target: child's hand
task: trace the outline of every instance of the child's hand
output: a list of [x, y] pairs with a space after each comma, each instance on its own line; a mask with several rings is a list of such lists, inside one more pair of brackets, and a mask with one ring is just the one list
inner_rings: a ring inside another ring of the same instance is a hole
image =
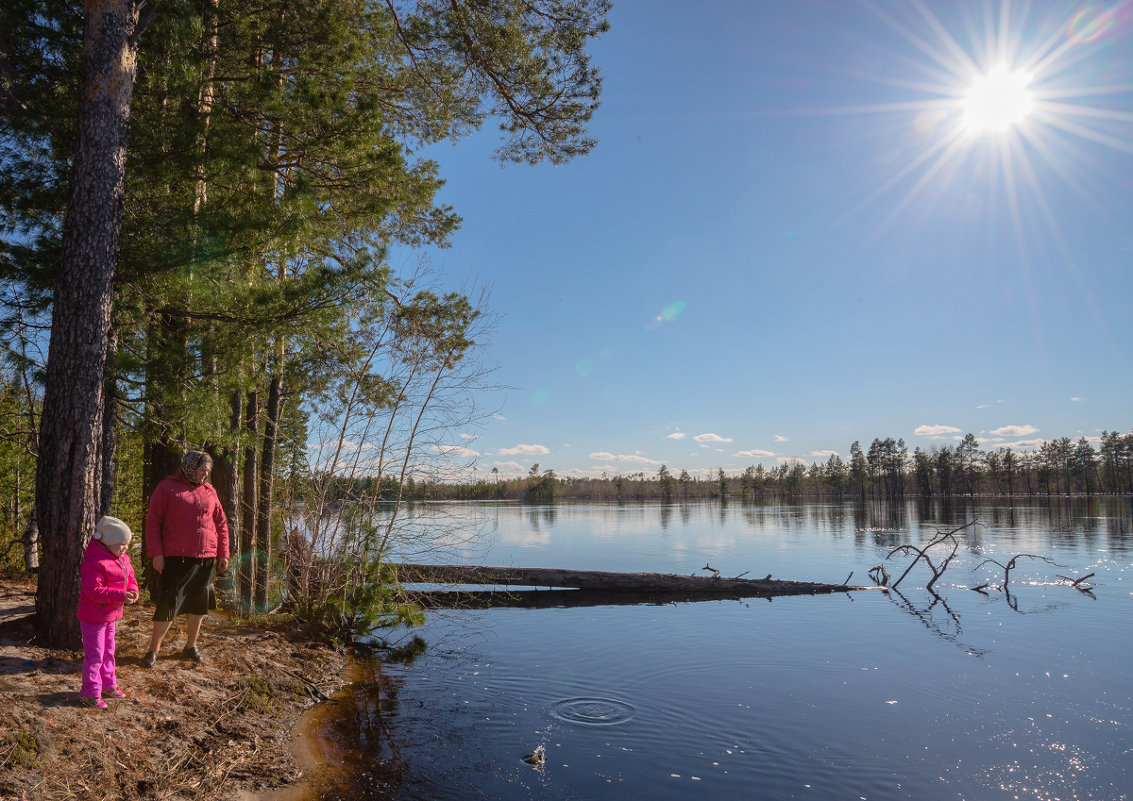
[[131, 604], [135, 603], [139, 597], [139, 591], [131, 589], [127, 591], [126, 596], [126, 603]]

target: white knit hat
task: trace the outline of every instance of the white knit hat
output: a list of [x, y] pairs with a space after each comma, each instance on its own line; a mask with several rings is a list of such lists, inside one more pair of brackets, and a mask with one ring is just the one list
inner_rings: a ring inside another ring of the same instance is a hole
[[94, 538], [101, 541], [106, 545], [128, 544], [132, 538], [132, 533], [129, 527], [120, 519], [110, 516], [104, 516], [98, 523]]

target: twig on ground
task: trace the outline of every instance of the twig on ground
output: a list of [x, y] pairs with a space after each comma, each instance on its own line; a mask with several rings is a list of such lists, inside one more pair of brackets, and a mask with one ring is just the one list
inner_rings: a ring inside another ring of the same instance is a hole
[[285, 669], [285, 672], [298, 679], [306, 685], [309, 692], [311, 693], [321, 700], [330, 700], [330, 697], [325, 694], [321, 690], [316, 684], [300, 674], [294, 671]]

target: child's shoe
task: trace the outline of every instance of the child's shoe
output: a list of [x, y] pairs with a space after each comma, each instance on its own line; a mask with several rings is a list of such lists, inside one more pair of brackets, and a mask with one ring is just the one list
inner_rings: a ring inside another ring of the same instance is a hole
[[102, 695], [115, 698], [124, 698], [126, 694], [119, 688], [115, 687], [108, 690], [104, 689]]
[[108, 706], [106, 702], [100, 698], [80, 697], [80, 704], [89, 708], [104, 709]]

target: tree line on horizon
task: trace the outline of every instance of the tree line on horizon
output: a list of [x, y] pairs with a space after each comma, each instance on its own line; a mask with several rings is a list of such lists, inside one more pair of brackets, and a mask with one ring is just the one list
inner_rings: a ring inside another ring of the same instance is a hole
[[849, 462], [834, 454], [823, 462], [791, 461], [769, 469], [760, 464], [730, 474], [719, 467], [714, 475], [699, 478], [682, 469], [676, 475], [664, 464], [655, 472], [640, 471], [595, 477], [561, 477], [535, 463], [525, 477], [488, 479], [471, 482], [418, 481], [404, 488], [406, 500], [521, 500], [531, 502], [551, 502], [561, 499], [616, 501], [734, 498], [755, 501], [779, 499], [900, 500], [907, 497], [1044, 496], [1133, 496], [1133, 434], [1103, 431], [1097, 447], [1083, 436], [1075, 441], [1066, 436], [1042, 443], [1035, 451], [1017, 451], [1010, 447], [984, 450], [970, 432], [955, 446], [916, 447], [910, 455], [903, 439], [875, 438], [865, 450], [857, 440], [851, 445]]

